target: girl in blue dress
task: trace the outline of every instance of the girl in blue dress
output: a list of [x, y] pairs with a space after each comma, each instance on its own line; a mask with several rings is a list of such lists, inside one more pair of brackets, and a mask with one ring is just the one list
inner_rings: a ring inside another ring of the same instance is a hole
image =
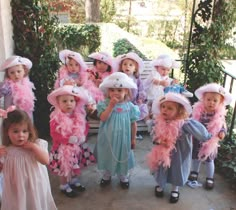
[[158, 99], [154, 100], [152, 108], [153, 112], [155, 115], [155, 125], [153, 129], [154, 133], [153, 140], [154, 145], [151, 151], [148, 155], [148, 163], [151, 171], [157, 183], [155, 187], [155, 193], [156, 197], [163, 197], [165, 185], [169, 182], [172, 186], [170, 198], [170, 203], [176, 203], [179, 199], [179, 186], [183, 186], [187, 181], [191, 165], [192, 149], [192, 136], [193, 136], [200, 141], [206, 141], [211, 138], [211, 136], [202, 124], [195, 120], [188, 118], [192, 110], [190, 103], [185, 97], [180, 94], [170, 92]]
[[130, 101], [131, 97], [131, 90], [137, 88], [136, 84], [126, 74], [119, 72], [115, 72], [109, 76], [101, 83], [100, 88], [105, 94], [107, 98], [103, 101], [98, 103], [97, 108], [99, 117], [101, 121], [98, 134], [98, 139], [96, 147], [97, 161], [98, 169], [103, 171], [103, 176], [100, 183], [101, 188], [111, 183], [111, 176], [117, 175], [120, 180], [120, 184], [123, 189], [129, 189], [129, 182], [128, 171], [134, 167], [135, 163], [134, 155], [132, 150], [135, 146], [136, 122], [139, 118], [140, 113], [139, 108]]

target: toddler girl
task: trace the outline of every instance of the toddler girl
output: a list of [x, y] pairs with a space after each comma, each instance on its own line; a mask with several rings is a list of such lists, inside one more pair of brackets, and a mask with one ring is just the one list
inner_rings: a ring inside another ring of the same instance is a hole
[[33, 118], [34, 104], [35, 96], [33, 90], [35, 88], [33, 84], [29, 79], [28, 75], [30, 70], [32, 66], [32, 62], [28, 59], [20, 56], [15, 55], [10, 57], [1, 65], [0, 70], [1, 71], [5, 71], [5, 77], [4, 81], [0, 83], [0, 97], [4, 97], [4, 107], [6, 110], [9, 106], [14, 105], [23, 110], [27, 112], [31, 118], [32, 119]]
[[158, 59], [153, 60], [152, 65], [154, 68], [150, 74], [144, 82], [144, 88], [146, 92], [147, 96], [148, 105], [151, 112], [151, 109], [153, 100], [164, 95], [164, 88], [171, 85], [179, 83], [178, 82], [178, 81], [169, 77], [169, 74], [172, 68], [176, 68], [178, 67], [178, 63], [172, 58], [169, 55], [163, 54], [156, 58]]
[[206, 170], [206, 177], [205, 188], [209, 190], [214, 188], [214, 159], [216, 158], [217, 152], [219, 146], [218, 142], [224, 139], [226, 132], [226, 120], [225, 122], [226, 111], [225, 106], [230, 104], [232, 99], [230, 93], [226, 91], [223, 87], [218, 84], [214, 83], [210, 83], [199, 88], [195, 91], [195, 95], [200, 100], [194, 104], [193, 109], [192, 118], [202, 123], [213, 136], [208, 142], [202, 144], [193, 139], [193, 146], [192, 169], [189, 177], [189, 181], [196, 182], [199, 174], [201, 162], [205, 162]]
[[49, 157], [47, 149], [48, 144], [45, 140], [37, 139], [36, 131], [27, 113], [21, 110], [10, 107], [12, 108], [8, 112], [1, 109], [1, 114], [4, 118], [2, 126], [2, 141], [3, 145], [0, 150], [2, 155], [5, 151], [5, 156], [2, 156], [3, 164], [2, 173], [3, 171], [3, 192], [1, 206], [1, 210], [11, 210], [15, 209], [20, 210], [32, 209], [39, 210], [57, 210], [51, 193], [50, 184], [46, 166], [49, 162]]
[[77, 193], [85, 190], [85, 187], [80, 184], [78, 177], [81, 167], [86, 166], [92, 162], [95, 162], [95, 159], [86, 143], [84, 143], [86, 138], [85, 134], [86, 126], [85, 114], [84, 106], [88, 99], [85, 91], [79, 87], [69, 85], [65, 85], [55, 90], [49, 94], [48, 99], [49, 103], [53, 105], [55, 109], [50, 116], [50, 135], [51, 135], [53, 144], [50, 153], [50, 164], [49, 166], [53, 173], [60, 176], [60, 189], [62, 193], [69, 197], [73, 197], [77, 196]]
[[151, 151], [148, 155], [148, 163], [151, 171], [157, 183], [155, 190], [156, 197], [163, 197], [166, 183], [172, 184], [172, 188], [170, 198], [170, 203], [176, 203], [179, 199], [179, 186], [183, 186], [187, 181], [188, 176], [190, 169], [192, 149], [192, 136], [199, 140], [204, 141], [209, 140], [210, 135], [202, 124], [194, 120], [188, 118], [192, 110], [190, 103], [185, 97], [180, 94], [174, 93], [167, 93], [166, 95], [154, 101], [152, 109], [153, 109], [155, 124], [153, 130], [154, 131], [153, 140], [154, 145]]
[[90, 54], [88, 57], [93, 59], [93, 68], [87, 72], [89, 72], [89, 79], [91, 79], [98, 88], [99, 86], [105, 77], [109, 76], [114, 70], [113, 58], [107, 53], [103, 52], [97, 52]]
[[109, 76], [101, 83], [100, 87], [105, 93], [107, 97], [105, 101], [99, 102], [97, 106], [98, 114], [101, 121], [99, 129], [97, 143], [95, 149], [96, 149], [98, 169], [104, 171], [100, 184], [101, 187], [107, 186], [111, 181], [111, 176], [117, 174], [120, 179], [120, 184], [123, 189], [129, 188], [129, 180], [128, 173], [129, 169], [133, 168], [135, 163], [134, 156], [132, 149], [135, 145], [136, 123], [135, 121], [139, 119], [139, 110], [137, 106], [130, 102], [130, 94], [129, 90], [137, 88], [135, 83], [126, 74], [119, 72], [115, 72]]
[[118, 71], [122, 72], [129, 76], [136, 84], [137, 85], [137, 89], [133, 89], [132, 92], [132, 102], [137, 105], [138, 105], [141, 113], [140, 115], [140, 119], [138, 120], [144, 120], [150, 128], [151, 122], [149, 118], [148, 108], [146, 103], [146, 94], [144, 90], [143, 83], [140, 77], [140, 74], [142, 70], [143, 66], [143, 62], [142, 59], [135, 53], [131, 52], [126, 54], [118, 56], [117, 59]]

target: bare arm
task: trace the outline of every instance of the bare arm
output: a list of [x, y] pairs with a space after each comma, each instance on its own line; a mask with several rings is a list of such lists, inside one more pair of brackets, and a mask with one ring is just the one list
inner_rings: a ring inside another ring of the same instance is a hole
[[134, 149], [136, 144], [136, 139], [137, 127], [137, 123], [135, 122], [134, 121], [131, 125], [131, 149]]
[[34, 154], [37, 161], [44, 165], [48, 165], [49, 163], [49, 156], [48, 152], [42, 149], [38, 144], [30, 142], [26, 142], [23, 147], [26, 149], [31, 150]]

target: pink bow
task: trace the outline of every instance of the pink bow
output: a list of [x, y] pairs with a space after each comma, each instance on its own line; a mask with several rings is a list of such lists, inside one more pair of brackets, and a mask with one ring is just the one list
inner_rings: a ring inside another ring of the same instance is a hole
[[5, 118], [7, 118], [7, 114], [10, 112], [14, 111], [16, 108], [17, 107], [13, 105], [9, 107], [5, 110], [1, 109], [0, 110], [0, 117]]

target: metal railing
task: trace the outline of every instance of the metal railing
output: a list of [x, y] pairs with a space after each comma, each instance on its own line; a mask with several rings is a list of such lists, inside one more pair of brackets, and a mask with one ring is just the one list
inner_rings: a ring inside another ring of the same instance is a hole
[[233, 98], [233, 102], [230, 106], [234, 109], [233, 110], [231, 121], [229, 126], [228, 135], [230, 141], [233, 142], [233, 136], [234, 132], [236, 132], [234, 129], [236, 129], [236, 124], [235, 120], [236, 116], [236, 102], [235, 98], [236, 94], [236, 76], [229, 72], [225, 70], [222, 71], [224, 77], [222, 86], [232, 94], [234, 99]]

